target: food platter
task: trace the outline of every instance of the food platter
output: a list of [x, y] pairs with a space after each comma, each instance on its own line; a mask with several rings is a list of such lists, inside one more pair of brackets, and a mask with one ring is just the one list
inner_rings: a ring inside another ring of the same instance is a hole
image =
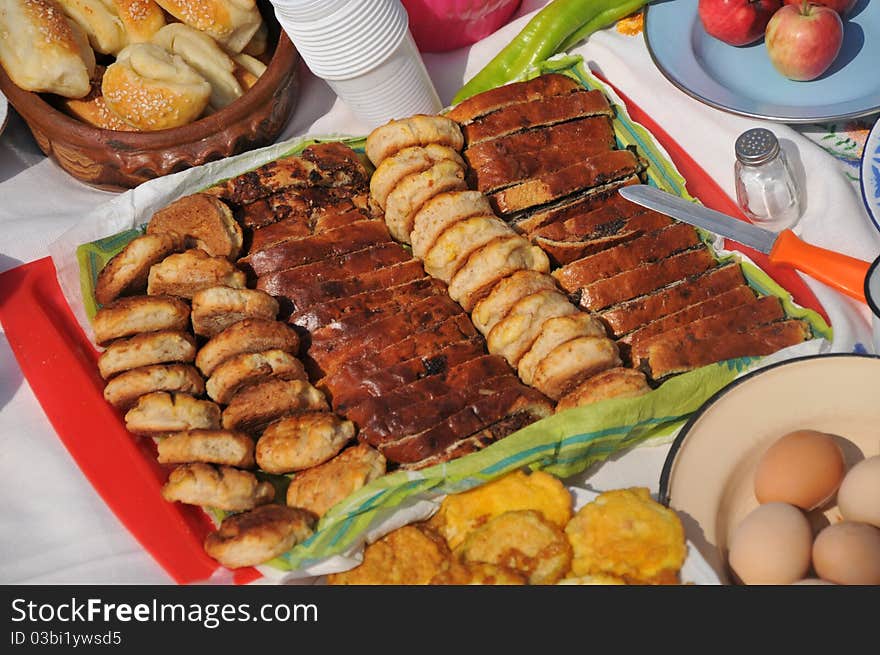
[[874, 125], [867, 138], [862, 156], [860, 170], [860, 183], [863, 200], [868, 214], [876, 228], [880, 231], [880, 119]]
[[[198, 544], [211, 527], [202, 514], [164, 502], [158, 492], [167, 472], [152, 461], [133, 461], [153, 458], [154, 454], [144, 452], [143, 440], [132, 440], [120, 424], [119, 415], [108, 408], [101, 398], [101, 382], [94, 369], [95, 354], [73, 318], [54, 282], [51, 264], [43, 262], [39, 271], [17, 270], [5, 280], [13, 292], [5, 304], [3, 317], [9, 339], [26, 374], [63, 440], [104, 498], [131, 530], [178, 580], [192, 581], [206, 578], [211, 566]], [[75, 418], [96, 403], [101, 404], [101, 411], [90, 413], [89, 434], [93, 434], [96, 419], [105, 421], [114, 437], [115, 449], [131, 462], [145, 482], [144, 495], [139, 497], [135, 507], [119, 494], [120, 475], [118, 469], [109, 470], [104, 457], [82, 442], [89, 436], [80, 434], [76, 426], [86, 422]], [[668, 151], [676, 157], [676, 163], [692, 182], [692, 187], [706, 202], [728, 211], [730, 202], [696, 164], [676, 147], [658, 128], [656, 133]], [[46, 367], [45, 352], [61, 350], [57, 359], [80, 369], [86, 403], [81, 396], [70, 403], [59, 403], [58, 381]], [[800, 281], [785, 284], [801, 304], [817, 307], [815, 301]], [[36, 303], [44, 305], [49, 297], [54, 298], [51, 308], [37, 316], [15, 309]], [[144, 506], [157, 504], [156, 512], [144, 512]], [[185, 524], [186, 540], [176, 537]], [[156, 520], [148, 524], [142, 519], [146, 513]], [[251, 574], [240, 569], [237, 579], [245, 578]], [[372, 502], [373, 497], [362, 497], [360, 501]], [[650, 120], [639, 114], [646, 126]], [[498, 463], [487, 457], [485, 461], [494, 465]], [[34, 336], [35, 332], [43, 335], [39, 341]], [[774, 275], [780, 272], [767, 267]], [[330, 531], [325, 541], [334, 535]], [[176, 526], [174, 518], [179, 511]]]
[[[684, 0], [671, 0], [648, 6], [645, 18], [645, 40], [651, 56], [660, 70], [675, 86], [700, 101], [717, 108], [745, 116], [789, 123], [808, 123], [863, 116], [880, 110], [880, 79], [875, 72], [876, 62], [880, 60], [880, 4], [863, 0], [858, 3], [845, 23], [844, 44], [838, 59], [827, 73], [815, 81], [801, 82], [787, 80], [774, 69], [767, 56], [764, 42], [742, 47], [728, 45], [708, 35], [703, 28], [697, 13], [697, 3]], [[822, 103], [819, 99], [834, 99]]]
[[[862, 459], [880, 454], [880, 445], [875, 428], [880, 418], [874, 391], [880, 378], [880, 357], [855, 355], [827, 355], [795, 359], [747, 374], [714, 396], [688, 421], [671, 448], [660, 479], [660, 499], [682, 517], [688, 537], [698, 548], [723, 581], [731, 579], [725, 563], [728, 544], [733, 529], [757, 504], [753, 491], [754, 472], [761, 455], [769, 444], [782, 435], [797, 429], [811, 429], [836, 435], [848, 468]], [[824, 508], [824, 518], [833, 522], [841, 520], [836, 505]]]

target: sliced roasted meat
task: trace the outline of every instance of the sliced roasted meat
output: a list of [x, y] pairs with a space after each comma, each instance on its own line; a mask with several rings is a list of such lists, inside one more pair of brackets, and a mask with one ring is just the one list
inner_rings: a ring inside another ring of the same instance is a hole
[[567, 264], [553, 274], [563, 288], [571, 291], [585, 287], [599, 280], [614, 276], [637, 267], [642, 264], [661, 260], [678, 252], [692, 248], [701, 242], [695, 228], [683, 223], [677, 223], [667, 227]]
[[572, 194], [598, 187], [631, 177], [642, 170], [643, 164], [631, 150], [611, 150], [582, 160], [558, 170], [522, 182], [490, 195], [490, 201], [494, 209], [502, 215], [512, 214], [549, 203]]
[[542, 208], [524, 213], [511, 218], [514, 227], [521, 233], [530, 234], [544, 226], [557, 222], [561, 222], [588, 212], [608, 206], [618, 208], [624, 205], [633, 205], [619, 195], [618, 190], [623, 187], [641, 183], [640, 179], [636, 174], [621, 180], [615, 181], [594, 189], [589, 189], [570, 198], [566, 198]]
[[283, 220], [294, 218], [308, 221], [316, 208], [329, 206], [366, 209], [370, 206], [367, 193], [361, 189], [349, 187], [336, 188], [314, 187], [294, 187], [242, 206], [236, 213], [236, 217], [241, 225], [246, 228], [258, 229]]
[[609, 118], [604, 116], [596, 116], [530, 130], [476, 144], [464, 151], [464, 155], [470, 166], [478, 175], [485, 171], [492, 170], [506, 159], [513, 157], [521, 157], [525, 153], [534, 153], [544, 149], [575, 144], [588, 143], [595, 153], [611, 149], [616, 145], [612, 124]]
[[343, 212], [324, 214], [319, 218], [315, 218], [314, 214], [292, 216], [253, 231], [251, 236], [249, 252], [258, 252], [263, 251], [280, 242], [308, 237], [355, 223], [367, 220], [372, 218], [361, 209], [353, 208]]
[[702, 301], [693, 304], [649, 323], [643, 327], [621, 338], [620, 341], [638, 347], [638, 343], [665, 332], [678, 328], [693, 322], [719, 313], [729, 309], [755, 301], [756, 297], [751, 288], [744, 284]]
[[464, 100], [445, 115], [459, 123], [466, 124], [480, 117], [507, 106], [535, 101], [550, 97], [564, 95], [583, 88], [577, 80], [562, 74], [552, 73], [537, 77], [527, 81], [504, 85], [481, 93]]
[[[688, 250], [657, 262], [645, 264], [620, 274], [592, 283], [580, 289], [580, 305], [586, 309], [600, 310], [650, 292], [681, 279], [704, 272], [717, 263], [711, 253], [704, 245], [696, 249]], [[567, 289], [573, 292], [577, 289]]]
[[205, 191], [237, 206], [247, 204], [291, 187], [322, 186], [342, 187], [346, 185], [365, 188], [369, 175], [355, 152], [337, 141], [308, 146], [301, 155], [276, 160], [214, 186]]
[[247, 256], [239, 260], [239, 265], [251, 270], [256, 276], [262, 276], [270, 273], [325, 260], [332, 257], [361, 250], [377, 244], [390, 243], [391, 239], [387, 229], [381, 220], [363, 220], [354, 224], [305, 238], [282, 241], [260, 251], [251, 250]]
[[411, 259], [400, 263], [353, 276], [340, 270], [338, 279], [313, 280], [307, 283], [292, 274], [289, 280], [283, 271], [271, 275], [272, 280], [258, 281], [257, 287], [277, 297], [281, 308], [280, 315], [285, 318], [294, 312], [300, 312], [318, 304], [325, 303], [334, 299], [397, 285], [424, 277], [424, 270], [419, 260]]
[[257, 287], [273, 295], [282, 295], [279, 290], [290, 286], [305, 287], [330, 281], [348, 279], [355, 276], [398, 264], [409, 260], [409, 254], [392, 241], [384, 244], [372, 245], [364, 249], [308, 264], [269, 273], [258, 278]]
[[425, 277], [396, 286], [365, 292], [357, 295], [338, 298], [297, 313], [290, 317], [289, 322], [311, 332], [346, 317], [350, 314], [374, 310], [393, 300], [401, 302], [411, 302], [433, 295], [441, 295], [446, 293], [446, 286], [439, 281], [429, 277]]
[[755, 326], [776, 321], [785, 317], [781, 302], [774, 296], [766, 296], [757, 300], [743, 304], [654, 336], [641, 339], [637, 344], [633, 344], [631, 350], [632, 361], [636, 364], [647, 357], [652, 343], [664, 341], [678, 341], [683, 343], [688, 336], [699, 339], [714, 334], [724, 334], [740, 332]]
[[346, 413], [346, 417], [355, 422], [362, 429], [370, 427], [374, 434], [388, 421], [392, 420], [392, 413], [400, 411], [417, 403], [427, 402], [445, 395], [454, 390], [466, 390], [475, 391], [478, 385], [496, 377], [511, 377], [516, 379], [512, 371], [503, 358], [493, 355], [487, 355], [466, 362], [448, 370], [445, 373], [427, 377], [399, 388], [379, 398], [371, 398], [352, 408]]
[[735, 263], [729, 263], [699, 275], [686, 278], [657, 291], [619, 304], [601, 312], [600, 316], [609, 327], [613, 336], [620, 337], [664, 316], [681, 310], [693, 304], [706, 300], [745, 283], [740, 266]]
[[576, 90], [563, 96], [556, 96], [526, 103], [511, 105], [482, 117], [463, 127], [463, 132], [468, 146], [488, 140], [532, 128], [560, 123], [578, 118], [601, 115], [611, 117], [613, 112], [604, 95], [599, 91]]
[[318, 341], [313, 337], [308, 353], [323, 375], [331, 373], [345, 361], [357, 357], [369, 356], [373, 352], [403, 339], [414, 332], [429, 328], [435, 324], [461, 313], [460, 307], [447, 296], [432, 296], [405, 307], [401, 307], [399, 311], [384, 315], [358, 329], [354, 329], [343, 336], [338, 336]]
[[541, 394], [520, 384], [516, 384], [495, 394], [476, 398], [462, 409], [427, 429], [415, 434], [406, 436], [397, 440], [381, 444], [378, 449], [390, 460], [401, 463], [411, 463], [421, 461], [445, 450], [462, 439], [482, 430], [497, 422], [537, 404], [549, 404]]
[[658, 380], [672, 374], [680, 373], [719, 361], [748, 356], [764, 356], [809, 339], [812, 335], [809, 325], [802, 320], [791, 319], [758, 326], [750, 326], [738, 333], [687, 333], [675, 340], [661, 339], [654, 342], [647, 348], [641, 366], [652, 379]]
[[324, 388], [331, 396], [332, 403], [336, 411], [344, 414], [351, 407], [371, 397], [379, 397], [407, 384], [429, 376], [443, 374], [453, 367], [486, 354], [486, 349], [483, 340], [477, 337], [472, 337], [441, 347], [429, 355], [411, 358], [386, 368], [366, 373], [356, 379], [347, 380], [343, 385], [334, 381], [335, 375], [328, 378], [326, 383], [333, 383], [334, 389]]
[[401, 341], [370, 354], [370, 356], [348, 361], [331, 374], [318, 381], [317, 386], [331, 396], [335, 396], [347, 388], [355, 386], [376, 372], [414, 358], [429, 358], [449, 344], [478, 337], [477, 332], [467, 315], [462, 313], [433, 326], [428, 330], [411, 334]]
[[528, 152], [521, 152], [496, 159], [490, 164], [485, 164], [477, 168], [472, 165], [472, 173], [469, 178], [469, 182], [483, 193], [493, 193], [535, 177], [542, 176], [565, 168], [576, 162], [610, 151], [613, 144], [613, 137], [610, 144], [605, 140], [580, 139]]

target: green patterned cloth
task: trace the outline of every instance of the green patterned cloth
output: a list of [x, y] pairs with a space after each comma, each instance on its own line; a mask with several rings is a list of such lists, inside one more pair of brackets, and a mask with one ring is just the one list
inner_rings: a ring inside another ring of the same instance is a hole
[[794, 126], [796, 130], [839, 160], [840, 167], [848, 179], [858, 188], [860, 181], [860, 162], [870, 130], [880, 116], [877, 114], [866, 117], [837, 123], [828, 123], [812, 125]]
[[[321, 520], [312, 538], [261, 568], [269, 577], [277, 577], [284, 571], [325, 572], [333, 567], [333, 557], [351, 558], [364, 543], [365, 535], [392, 517], [406, 516], [421, 500], [430, 501], [449, 493], [461, 492], [523, 467], [546, 470], [563, 477], [574, 475], [617, 452], [651, 440], [669, 440], [686, 420], [704, 401], [758, 362], [760, 358], [742, 358], [711, 365], [670, 379], [649, 394], [638, 398], [614, 399], [560, 413], [529, 426], [479, 452], [454, 461], [415, 472], [398, 471], [374, 481], [331, 509]], [[635, 147], [648, 164], [647, 173], [651, 185], [690, 199], [683, 178], [646, 129], [632, 121], [621, 104], [615, 103], [614, 127], [619, 147]], [[97, 310], [92, 295], [98, 269], [138, 231], [131, 231], [79, 247], [77, 254], [81, 269], [81, 284], [89, 317]], [[810, 323], [815, 337], [831, 340], [831, 329], [817, 313], [796, 306], [786, 291], [752, 263], [743, 261], [743, 271], [749, 284], [759, 293], [780, 297], [788, 316], [803, 318]], [[531, 76], [553, 71], [565, 73], [579, 80], [585, 87], [602, 89], [614, 102], [613, 92], [585, 70], [579, 57], [564, 56], [547, 62], [531, 72]], [[279, 497], [284, 497], [285, 476], [265, 476], [278, 486]], [[290, 153], [299, 152], [312, 141], [291, 144]], [[346, 140], [354, 149], [364, 151], [362, 140]], [[736, 256], [716, 250], [719, 261]], [[703, 237], [710, 244], [709, 234]], [[223, 513], [213, 515], [219, 520]]]

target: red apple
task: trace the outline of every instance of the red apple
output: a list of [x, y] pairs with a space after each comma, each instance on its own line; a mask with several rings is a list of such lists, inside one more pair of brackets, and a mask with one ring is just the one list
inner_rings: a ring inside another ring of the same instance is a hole
[[831, 65], [839, 53], [843, 38], [843, 23], [838, 13], [831, 8], [803, 3], [795, 5], [787, 5], [774, 14], [767, 27], [765, 38], [768, 55], [775, 68], [783, 75], [791, 80], [804, 81], [812, 80], [823, 74]]
[[[844, 15], [850, 11], [856, 4], [859, 0], [809, 0], [812, 4], [824, 6], [828, 7], [837, 11], [840, 15]], [[785, 5], [796, 5], [801, 4], [802, 0], [783, 0]]]
[[737, 46], [746, 45], [760, 40], [771, 17], [782, 5], [781, 0], [699, 0], [698, 13], [706, 32], [712, 36], [729, 44]]

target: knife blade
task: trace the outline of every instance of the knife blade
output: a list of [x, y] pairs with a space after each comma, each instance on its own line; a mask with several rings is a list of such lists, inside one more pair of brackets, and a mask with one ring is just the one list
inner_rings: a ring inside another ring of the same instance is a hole
[[770, 253], [778, 234], [734, 218], [727, 215], [647, 185], [634, 185], [621, 188], [619, 192], [625, 199], [640, 205], [748, 246], [766, 254]]
[[627, 200], [750, 247], [768, 255], [771, 263], [790, 266], [861, 302], [865, 302], [864, 283], [870, 263], [806, 243], [799, 238], [789, 229], [775, 233], [647, 185], [632, 185], [619, 189], [619, 193]]

